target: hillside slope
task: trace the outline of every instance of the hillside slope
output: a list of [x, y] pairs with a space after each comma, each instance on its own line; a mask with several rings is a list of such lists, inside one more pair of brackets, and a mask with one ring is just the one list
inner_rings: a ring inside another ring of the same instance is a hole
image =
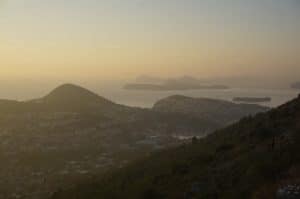
[[239, 122], [215, 133], [202, 140], [194, 140], [192, 144], [187, 144], [177, 148], [163, 151], [152, 155], [129, 166], [98, 179], [89, 180], [70, 190], [58, 191], [53, 195], [52, 199], [74, 198], [79, 199], [90, 198], [116, 199], [123, 198], [151, 198], [155, 199], [166, 198], [203, 198], [207, 199], [226, 198], [230, 199], [237, 198], [274, 199], [281, 187], [300, 183], [300, 95], [298, 98], [278, 108], [256, 116], [244, 118]]
[[153, 110], [160, 112], [164, 112], [183, 113], [195, 116], [200, 119], [206, 119], [214, 121], [218, 123], [223, 126], [236, 121], [245, 116], [254, 115], [259, 112], [263, 112], [269, 110], [268, 108], [259, 105], [249, 104], [240, 104], [234, 103], [227, 101], [214, 99], [204, 98], [195, 98], [178, 95], [174, 95], [163, 99], [154, 104]]

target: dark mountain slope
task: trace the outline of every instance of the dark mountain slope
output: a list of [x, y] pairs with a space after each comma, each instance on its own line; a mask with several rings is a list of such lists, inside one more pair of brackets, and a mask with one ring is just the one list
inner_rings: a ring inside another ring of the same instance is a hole
[[239, 122], [215, 133], [202, 140], [194, 140], [193, 143], [184, 145], [178, 148], [166, 150], [152, 155], [144, 160], [139, 161], [132, 165], [107, 175], [99, 179], [93, 179], [85, 182], [73, 189], [57, 192], [53, 195], [52, 199], [73, 198], [79, 199], [87, 198], [92, 199], [107, 198], [111, 199], [128, 198], [151, 198], [155, 199], [166, 198], [202, 198], [209, 199], [226, 198], [230, 199], [237, 198], [274, 199], [278, 188], [286, 185], [300, 183], [300, 96], [298, 98], [278, 108], [256, 116], [244, 118]]

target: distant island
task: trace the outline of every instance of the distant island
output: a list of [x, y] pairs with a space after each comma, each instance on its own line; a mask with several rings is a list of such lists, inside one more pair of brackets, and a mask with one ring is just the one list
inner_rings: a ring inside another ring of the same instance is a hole
[[123, 88], [129, 90], [144, 90], [159, 91], [163, 91], [182, 90], [190, 90], [207, 89], [229, 89], [229, 87], [222, 85], [194, 85], [190, 86], [186, 85], [164, 85], [146, 84], [128, 84], [123, 87]]
[[139, 76], [135, 79], [136, 83], [145, 83], [149, 84], [162, 83], [166, 80], [163, 78], [152, 76], [146, 75], [142, 75], [140, 76]]
[[300, 89], [300, 82], [295, 82], [297, 83], [293, 83], [291, 86], [291, 88], [296, 89]]
[[237, 102], [241, 102], [256, 103], [265, 102], [269, 102], [273, 99], [269, 97], [236, 97], [232, 99], [234, 100], [233, 101]]
[[123, 88], [123, 89], [130, 90], [152, 90], [154, 91], [159, 90], [157, 91], [162, 90], [166, 90], [162, 85], [150, 84], [134, 83], [136, 84], [126, 84]]
[[229, 87], [225, 85], [211, 85], [204, 82], [196, 78], [188, 76], [183, 76], [183, 77], [164, 80], [163, 82], [159, 82], [159, 84], [151, 83], [140, 83], [141, 81], [137, 83], [126, 84], [123, 88], [123, 89], [130, 90], [140, 90], [159, 91], [163, 91], [184, 90], [190, 90], [211, 89], [229, 89]]

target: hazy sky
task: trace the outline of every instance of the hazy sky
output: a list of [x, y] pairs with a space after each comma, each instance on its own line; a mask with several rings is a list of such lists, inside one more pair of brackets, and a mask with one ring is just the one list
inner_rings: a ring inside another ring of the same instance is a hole
[[184, 74], [195, 75], [202, 77], [221, 76], [283, 76], [294, 77], [300, 74], [300, 0], [294, 0], [148, 0], [5, 0], [0, 1], [0, 78], [25, 77], [35, 78], [42, 77], [52, 77], [85, 78], [89, 76], [96, 78], [122, 78], [145, 74], [172, 76]]

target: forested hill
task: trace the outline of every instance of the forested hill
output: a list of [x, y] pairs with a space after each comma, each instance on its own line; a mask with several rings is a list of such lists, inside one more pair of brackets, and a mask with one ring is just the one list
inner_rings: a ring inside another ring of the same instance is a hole
[[226, 198], [230, 199], [235, 198], [273, 199], [279, 194], [285, 194], [284, 190], [300, 184], [300, 96], [290, 102], [266, 113], [262, 113], [255, 116], [246, 118], [201, 140], [194, 139], [193, 143], [184, 145], [175, 149], [170, 149], [156, 153], [127, 167], [98, 178], [83, 182], [70, 190], [60, 190], [53, 195], [53, 199], [75, 198], [80, 199], [90, 199], [107, 198], [111, 199], [128, 198], [151, 198], [155, 199], [166, 198], [203, 198], [207, 199]]
[[153, 105], [153, 110], [160, 112], [165, 112], [182, 113], [195, 116], [200, 119], [206, 118], [206, 119], [215, 121], [219, 123], [222, 128], [227, 125], [237, 121], [241, 118], [248, 115], [254, 115], [259, 112], [264, 112], [270, 109], [266, 107], [254, 104], [240, 104], [218, 99], [200, 98], [196, 98], [179, 95], [174, 95], [160, 100]]

